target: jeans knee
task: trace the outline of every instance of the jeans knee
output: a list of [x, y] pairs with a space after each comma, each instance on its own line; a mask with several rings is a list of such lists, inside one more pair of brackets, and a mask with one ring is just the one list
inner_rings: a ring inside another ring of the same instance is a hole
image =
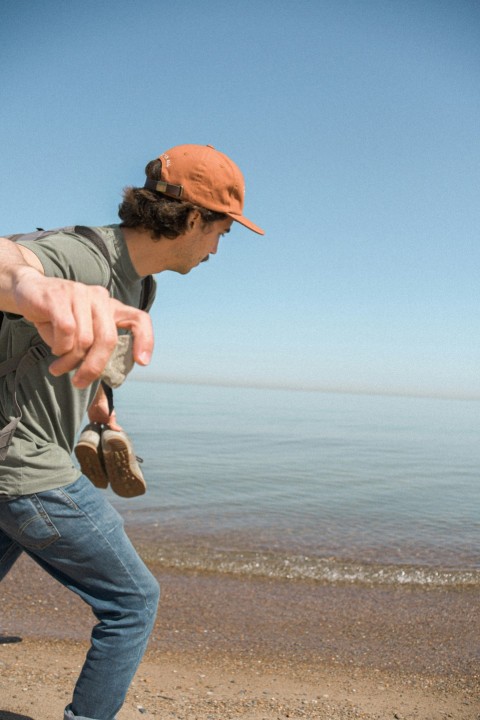
[[112, 622], [124, 632], [139, 632], [142, 636], [150, 633], [154, 625], [160, 596], [160, 589], [159, 584], [152, 574], [144, 575], [141, 583], [129, 589], [129, 591], [116, 598], [114, 603], [105, 608], [96, 616], [109, 626]]

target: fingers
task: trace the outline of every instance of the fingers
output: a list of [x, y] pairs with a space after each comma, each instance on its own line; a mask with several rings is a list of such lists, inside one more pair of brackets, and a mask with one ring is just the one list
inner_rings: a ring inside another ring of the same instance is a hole
[[52, 351], [55, 355], [68, 357], [69, 353], [81, 353], [91, 346], [94, 338], [93, 317], [91, 313], [86, 310], [92, 302], [96, 309], [103, 304], [101, 294], [92, 292], [87, 286], [79, 284], [75, 289], [75, 295], [70, 304], [65, 306], [65, 317], [60, 318], [54, 327]]
[[[134, 339], [133, 352], [135, 361], [142, 365], [149, 364], [153, 350], [153, 331], [150, 318], [147, 313], [131, 307], [111, 298], [107, 294], [103, 297], [93, 292], [93, 297], [83, 298], [81, 305], [76, 304], [72, 310], [76, 330], [72, 341], [64, 342], [66, 346], [72, 346], [50, 365], [51, 374], [58, 375], [77, 369], [71, 381], [77, 388], [85, 388], [101, 375], [118, 341], [117, 327], [131, 330]], [[60, 346], [56, 335], [53, 340]], [[57, 329], [57, 336], [62, 332]]]
[[76, 283], [72, 292], [67, 323], [58, 321], [52, 327], [52, 352], [60, 356], [50, 365], [50, 370], [55, 377], [77, 368], [72, 380], [73, 384], [80, 388], [86, 387], [100, 376], [117, 342], [117, 331], [110, 307], [110, 299], [107, 292], [102, 288], [84, 286]]
[[108, 427], [113, 430], [118, 431], [122, 431], [123, 429], [118, 423], [116, 419], [116, 415], [115, 411], [112, 411], [112, 412], [105, 424], [108, 424]]
[[[116, 425], [115, 411], [110, 412], [109, 407], [109, 403], [107, 395], [101, 383], [98, 387], [96, 394], [88, 409], [88, 417], [90, 421], [101, 425], [110, 424], [111, 420]], [[114, 427], [111, 429], [122, 429], [120, 428]]]
[[60, 357], [74, 350], [79, 343], [83, 343], [87, 346], [91, 339], [91, 327], [88, 312], [82, 313], [81, 308], [88, 308], [89, 302], [89, 290], [87, 286], [67, 281], [42, 279], [43, 283], [40, 287], [36, 304], [31, 302], [24, 312], [24, 316], [35, 324], [41, 336], [49, 346], [54, 354]]

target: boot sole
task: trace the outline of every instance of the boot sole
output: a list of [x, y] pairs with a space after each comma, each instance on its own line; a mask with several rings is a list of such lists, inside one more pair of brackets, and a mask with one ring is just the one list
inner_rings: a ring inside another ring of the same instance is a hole
[[82, 472], [92, 483], [96, 488], [105, 489], [108, 487], [108, 478], [101, 463], [97, 450], [88, 445], [77, 444], [75, 448], [75, 454], [80, 466]]
[[129, 498], [143, 495], [146, 491], [146, 483], [142, 476], [135, 473], [131, 466], [129, 458], [129, 449], [125, 442], [120, 439], [112, 439], [108, 444], [108, 451], [104, 446], [103, 453], [103, 457], [111, 487], [114, 492], [121, 497]]

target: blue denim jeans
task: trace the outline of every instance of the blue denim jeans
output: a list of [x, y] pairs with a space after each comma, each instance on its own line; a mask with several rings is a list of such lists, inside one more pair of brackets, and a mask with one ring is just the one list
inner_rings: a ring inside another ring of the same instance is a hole
[[136, 553], [123, 528], [123, 520], [102, 494], [84, 477], [68, 486], [0, 503], [0, 579], [6, 574], [23, 550], [51, 575], [90, 605], [98, 621], [92, 631], [90, 648], [74, 690], [72, 701], [65, 711], [64, 718], [76, 718], [80, 720], [113, 720], [123, 703], [129, 686], [145, 650], [154, 623], [159, 596], [158, 583]]

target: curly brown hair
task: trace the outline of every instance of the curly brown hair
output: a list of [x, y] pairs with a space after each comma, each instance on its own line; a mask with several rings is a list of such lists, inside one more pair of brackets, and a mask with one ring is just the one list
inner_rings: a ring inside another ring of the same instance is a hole
[[[226, 219], [225, 214], [205, 209], [190, 203], [167, 197], [161, 193], [144, 188], [128, 187], [123, 192], [123, 200], [119, 207], [118, 214], [122, 222], [119, 226], [131, 228], [141, 227], [149, 231], [154, 239], [166, 238], [173, 239], [185, 232], [188, 226], [188, 219], [192, 210], [199, 210], [204, 225]], [[146, 176], [154, 180], [161, 180], [161, 161], [157, 159], [149, 162], [145, 169]]]

